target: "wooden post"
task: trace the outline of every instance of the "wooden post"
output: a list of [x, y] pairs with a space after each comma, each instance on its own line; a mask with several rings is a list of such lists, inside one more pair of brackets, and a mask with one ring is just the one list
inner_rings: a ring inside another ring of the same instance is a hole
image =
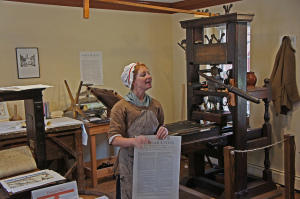
[[77, 173], [76, 179], [77, 177], [78, 189], [80, 191], [85, 190], [84, 170], [83, 157], [83, 151], [82, 140], [82, 136], [81, 129], [80, 131], [76, 131], [74, 136], [75, 140], [75, 149], [77, 157], [76, 156], [75, 161], [77, 162], [76, 175]]
[[181, 111], [181, 119], [183, 122], [184, 118], [185, 104], [185, 84], [182, 84], [182, 96]]
[[231, 199], [235, 198], [235, 160], [234, 147], [228, 146], [227, 146], [223, 148], [224, 160], [224, 173], [225, 191], [225, 199]]
[[86, 19], [90, 18], [89, 17], [89, 0], [83, 0], [84, 15], [83, 17]]
[[294, 199], [295, 197], [294, 191], [295, 177], [295, 144], [294, 135], [289, 134], [285, 134], [287, 135], [284, 135], [284, 139], [286, 139], [284, 142], [284, 162], [285, 182], [285, 198], [288, 199]]

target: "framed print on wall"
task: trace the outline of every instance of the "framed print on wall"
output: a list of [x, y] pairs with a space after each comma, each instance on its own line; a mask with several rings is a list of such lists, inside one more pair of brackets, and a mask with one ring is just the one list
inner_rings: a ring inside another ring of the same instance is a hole
[[17, 65], [18, 73], [18, 77], [19, 79], [32, 78], [39, 78], [40, 76], [39, 61], [38, 52], [38, 48], [16, 48]]

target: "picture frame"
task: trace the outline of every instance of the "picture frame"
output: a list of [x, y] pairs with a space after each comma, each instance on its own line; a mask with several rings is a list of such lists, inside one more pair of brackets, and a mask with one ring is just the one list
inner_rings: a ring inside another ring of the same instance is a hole
[[18, 71], [18, 77], [19, 79], [34, 78], [39, 78], [40, 76], [39, 58], [38, 53], [38, 48], [34, 47], [28, 47], [26, 48], [16, 48], [17, 67]]
[[5, 102], [0, 102], [0, 121], [8, 121], [10, 117], [9, 114], [7, 107], [7, 103]]

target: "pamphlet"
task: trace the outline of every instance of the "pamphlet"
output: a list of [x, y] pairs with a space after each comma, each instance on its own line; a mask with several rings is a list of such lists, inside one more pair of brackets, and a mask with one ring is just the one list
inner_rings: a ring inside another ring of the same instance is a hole
[[26, 174], [20, 175], [2, 180], [0, 182], [2, 184], [3, 188], [7, 190], [7, 192], [15, 193], [30, 189], [36, 187], [37, 187], [53, 182], [54, 182], [66, 179], [65, 178], [59, 174], [51, 170], [43, 170]]
[[32, 191], [32, 199], [50, 199], [52, 198], [57, 199], [55, 198], [64, 199], [77, 199], [79, 198], [77, 186], [76, 180], [71, 182], [65, 183], [45, 188]]
[[145, 144], [144, 148], [141, 149], [137, 148], [134, 149], [134, 156], [133, 179], [133, 199], [179, 199], [179, 185], [180, 163], [181, 141], [181, 136], [169, 136], [163, 140], [157, 139], [155, 135], [151, 135], [146, 137], [150, 140], [151, 144]]

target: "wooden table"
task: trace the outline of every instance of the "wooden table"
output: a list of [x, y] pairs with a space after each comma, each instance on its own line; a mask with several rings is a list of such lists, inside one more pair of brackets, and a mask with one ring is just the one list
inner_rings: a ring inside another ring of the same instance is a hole
[[110, 157], [98, 160], [97, 161], [96, 150], [96, 135], [104, 133], [107, 133], [109, 129], [109, 123], [96, 124], [92, 123], [85, 123], [85, 127], [88, 135], [89, 135], [90, 149], [90, 156], [91, 162], [87, 163], [85, 163], [85, 168], [86, 174], [87, 176], [92, 178], [92, 186], [93, 188], [97, 187], [97, 182], [98, 178], [107, 177], [105, 176], [113, 175], [112, 168], [110, 167], [102, 169], [97, 170], [97, 167], [103, 163], [109, 162], [114, 163], [115, 159], [115, 157]]
[[[67, 164], [69, 158], [74, 159], [74, 163], [71, 165], [67, 165], [67, 169], [66, 173], [62, 174], [65, 178], [70, 179], [76, 177], [77, 182], [78, 186], [78, 190], [85, 190], [84, 179], [83, 157], [82, 140], [82, 130], [81, 128], [82, 122], [75, 120], [71, 118], [51, 119], [53, 126], [45, 129], [45, 145], [47, 157], [46, 161], [64, 159]], [[25, 128], [19, 129], [14, 129], [3, 132], [4, 131], [0, 124], [0, 150], [25, 145], [27, 145], [27, 133]], [[62, 124], [59, 123], [63, 120]], [[73, 177], [72, 174], [76, 174]]]

